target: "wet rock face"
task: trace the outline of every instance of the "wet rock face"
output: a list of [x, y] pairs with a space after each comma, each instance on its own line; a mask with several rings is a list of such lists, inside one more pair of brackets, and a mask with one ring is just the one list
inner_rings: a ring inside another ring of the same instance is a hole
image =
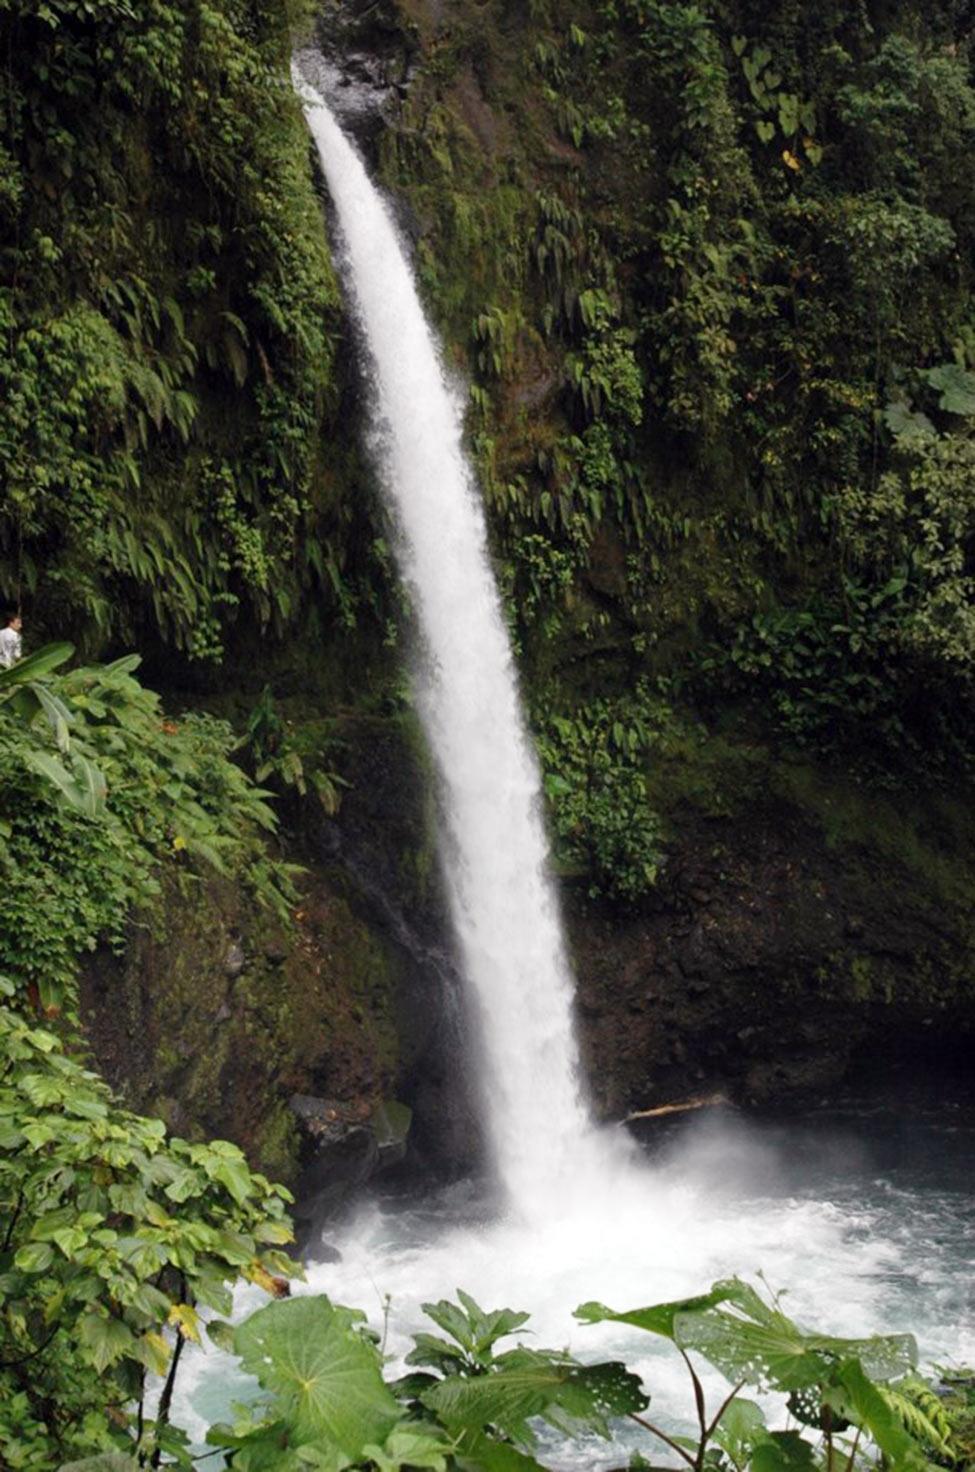
[[387, 115], [409, 84], [416, 44], [392, 0], [329, 0], [319, 15], [315, 37], [317, 55], [312, 51], [303, 53], [302, 65], [332, 106], [344, 125], [352, 132], [367, 154], [371, 155]]
[[469, 1028], [463, 984], [457, 965], [436, 851], [436, 813], [431, 773], [419, 735], [412, 725], [380, 720], [359, 722], [347, 749], [344, 772], [349, 785], [338, 813], [332, 817], [311, 803], [302, 810], [302, 843], [311, 857], [340, 873], [352, 906], [373, 934], [381, 938], [395, 978], [393, 1009], [399, 1044], [400, 1071], [396, 1096], [413, 1106], [409, 1156], [417, 1167], [451, 1174], [469, 1167], [482, 1153], [481, 1125], [469, 1067]]
[[345, 1203], [379, 1172], [402, 1161], [406, 1152], [405, 1141], [387, 1142], [380, 1139], [362, 1108], [307, 1095], [293, 1095], [288, 1104], [298, 1123], [302, 1168], [297, 1180], [294, 1215], [298, 1250], [316, 1243], [327, 1223]]
[[396, 1020], [396, 978], [382, 948], [333, 881], [307, 866], [292, 927], [284, 928], [233, 882], [217, 878], [186, 893], [171, 885], [152, 924], [134, 921], [124, 955], [101, 951], [92, 956], [81, 982], [82, 1017], [100, 1068], [136, 1109], [160, 1115], [177, 1134], [233, 1138], [246, 1150], [252, 1163], [276, 1178], [293, 1181], [297, 1167], [298, 1127], [286, 1103], [292, 1092], [320, 1090], [369, 1112], [381, 1099], [395, 1097], [401, 1066]]
[[177, 1134], [231, 1138], [243, 1147], [254, 1166], [296, 1188], [308, 1205], [303, 1231], [309, 1232], [379, 1168], [394, 1163], [389, 1148], [368, 1125], [376, 1107], [388, 1100], [414, 1107], [408, 1143], [410, 1169], [441, 1175], [463, 1173], [481, 1156], [480, 1127], [465, 1060], [467, 1029], [433, 846], [433, 811], [429, 776], [414, 732], [398, 720], [367, 718], [348, 723], [345, 774], [349, 784], [338, 814], [328, 814], [313, 793], [284, 805], [289, 857], [301, 866], [299, 902], [285, 928], [231, 881], [215, 879], [184, 894], [173, 884], [152, 923], [134, 921], [124, 955], [98, 951], [82, 977], [82, 1014], [98, 1066], [136, 1109], [160, 1115]]
[[922, 1055], [926, 1045], [955, 1047], [975, 1033], [975, 1001], [968, 980], [972, 960], [961, 933], [905, 871], [891, 865], [879, 872], [854, 849], [831, 849], [821, 833], [793, 808], [773, 805], [733, 819], [708, 819], [683, 810], [667, 876], [654, 898], [628, 914], [579, 903], [569, 910], [578, 973], [580, 1034], [597, 1109], [609, 1116], [714, 1089], [747, 1106], [804, 1105], [830, 1093], [857, 1065], [900, 1050]]

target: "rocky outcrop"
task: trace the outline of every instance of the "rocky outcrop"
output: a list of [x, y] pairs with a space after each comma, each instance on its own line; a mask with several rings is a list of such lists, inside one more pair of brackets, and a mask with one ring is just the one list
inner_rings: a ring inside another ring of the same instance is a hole
[[[579, 974], [580, 1025], [594, 1094], [601, 1112], [612, 1116], [669, 1099], [720, 1089], [742, 1105], [803, 1105], [830, 1093], [861, 1068], [880, 1058], [963, 1057], [975, 1034], [975, 930], [971, 913], [972, 857], [920, 836], [919, 816], [881, 794], [868, 795], [805, 769], [783, 766], [770, 755], [763, 769], [763, 793], [751, 790], [739, 811], [721, 814], [682, 800], [668, 815], [672, 838], [664, 876], [653, 899], [628, 913], [579, 902], [569, 909]], [[932, 823], [937, 798], [918, 799]]]
[[320, 1241], [323, 1227], [347, 1200], [377, 1174], [405, 1160], [412, 1111], [401, 1105], [382, 1105], [368, 1114], [362, 1105], [352, 1106], [304, 1095], [294, 1095], [288, 1104], [298, 1123], [300, 1136], [299, 1159], [302, 1167], [295, 1183], [296, 1202], [294, 1212], [299, 1251], [306, 1241]]
[[[975, 930], [969, 898], [975, 883], [975, 835], [937, 823], [937, 795], [918, 796], [916, 809], [765, 754], [743, 770], [705, 744], [707, 770], [686, 753], [674, 771], [658, 765], [652, 798], [668, 815], [667, 862], [657, 889], [634, 909], [596, 903], [571, 884], [563, 896], [577, 972], [580, 1035], [593, 1098], [605, 1117], [718, 1089], [743, 1106], [799, 1106], [826, 1095], [874, 1057], [960, 1054], [975, 1033]], [[342, 728], [347, 793], [336, 815], [310, 797], [290, 806], [290, 847], [307, 868], [292, 928], [281, 928], [225, 881], [170, 895], [153, 929], [134, 926], [125, 956], [99, 955], [88, 969], [82, 1005], [97, 1061], [137, 1107], [157, 1112], [181, 1133], [229, 1136], [244, 1144], [254, 1162], [300, 1188], [304, 1231], [318, 1231], [329, 1212], [392, 1158], [370, 1122], [382, 1101], [398, 1098], [413, 1109], [408, 1165], [422, 1173], [463, 1171], [478, 1159], [482, 1145], [466, 1042], [468, 1030], [434, 852], [432, 778], [411, 718], [351, 718]]]
[[[98, 1065], [135, 1108], [159, 1115], [181, 1135], [231, 1137], [243, 1146], [254, 1164], [318, 1201], [315, 1218], [390, 1159], [389, 1146], [368, 1123], [383, 1102], [405, 1098], [413, 1107], [409, 1158], [427, 1173], [457, 1170], [478, 1155], [478, 1127], [463, 1061], [464, 1018], [432, 847], [430, 784], [410, 721], [378, 718], [352, 722], [346, 729], [345, 796], [338, 813], [328, 814], [314, 793], [284, 801], [289, 857], [300, 864], [297, 904], [287, 925], [261, 910], [240, 887], [224, 879], [169, 886], [155, 915], [134, 919], [123, 955], [99, 951], [85, 969], [81, 1001], [83, 1019]], [[308, 1117], [292, 1106], [295, 1095], [325, 1102], [314, 1118], [332, 1124], [312, 1150]]]

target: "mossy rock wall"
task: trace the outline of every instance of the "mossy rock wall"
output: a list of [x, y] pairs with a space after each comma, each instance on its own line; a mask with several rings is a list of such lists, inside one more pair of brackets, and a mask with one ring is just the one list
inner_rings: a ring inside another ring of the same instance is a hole
[[[394, 200], [446, 359], [471, 385], [469, 432], [525, 692], [535, 712], [584, 714], [590, 702], [644, 688], [673, 706], [672, 734], [645, 761], [646, 801], [661, 820], [659, 880], [628, 906], [589, 897], [586, 880], [565, 883], [565, 904], [578, 970], [583, 1045], [598, 1107], [609, 1114], [716, 1086], [744, 1101], [802, 1100], [831, 1087], [869, 1054], [958, 1045], [972, 1030], [975, 858], [970, 812], [972, 657], [937, 628], [930, 647], [911, 641], [934, 607], [969, 607], [963, 587], [922, 578], [912, 557], [927, 522], [907, 523], [906, 543], [867, 547], [879, 481], [891, 473], [909, 504], [924, 480], [886, 416], [893, 402], [929, 413], [939, 470], [968, 444], [970, 425], [932, 395], [930, 369], [973, 370], [969, 283], [975, 209], [956, 160], [969, 152], [975, 114], [963, 62], [972, 26], [955, 4], [763, 8], [744, 0], [699, 5], [487, 0], [334, 0], [322, 6], [320, 34], [351, 79], [376, 97], [361, 131], [374, 171]], [[240, 720], [267, 678], [303, 737], [350, 785], [333, 816], [306, 802], [286, 804], [287, 851], [310, 868], [302, 915], [284, 940], [218, 885], [191, 898], [171, 896], [158, 939], [137, 930], [122, 962], [100, 958], [88, 992], [96, 1050], [143, 1103], [157, 1103], [182, 1128], [230, 1133], [279, 1172], [293, 1155], [286, 1095], [323, 1092], [354, 1114], [391, 1090], [418, 1106], [416, 1144], [425, 1158], [463, 1165], [478, 1151], [461, 1025], [448, 1024], [444, 989], [457, 983], [432, 847], [431, 775], [403, 696], [404, 617], [361, 443], [363, 397], [348, 321], [341, 322], [314, 467], [301, 598], [275, 622], [279, 643], [244, 615], [225, 632], [225, 665], [200, 678], [160, 644], [152, 673]], [[782, 136], [793, 104], [765, 106], [777, 67], [780, 89], [807, 113], [795, 138]], [[949, 543], [964, 564], [975, 524], [961, 519]], [[226, 959], [239, 940], [246, 965], [231, 977]]]
[[432, 799], [428, 768], [411, 718], [351, 717], [337, 723], [308, 719], [296, 735], [311, 769], [315, 745], [341, 743], [347, 789], [338, 813], [328, 813], [314, 793], [282, 801], [289, 856], [299, 864], [297, 902], [289, 925], [279, 923], [230, 881], [169, 883], [156, 914], [133, 918], [124, 954], [97, 953], [86, 968], [82, 991], [82, 1015], [97, 1064], [137, 1108], [160, 1116], [177, 1132], [192, 1137], [226, 1137], [241, 1143], [256, 1166], [293, 1185], [308, 1154], [288, 1102], [294, 1094], [325, 1099], [340, 1124], [364, 1123], [381, 1102], [400, 1098], [414, 1107], [410, 1159], [431, 1170], [456, 1170], [476, 1155], [478, 1126], [463, 1057], [463, 1019], [432, 842]]
[[657, 768], [653, 793], [669, 818], [668, 860], [653, 899], [626, 912], [579, 899], [569, 909], [577, 961], [582, 1034], [597, 1107], [612, 1115], [718, 1089], [742, 1104], [804, 1106], [897, 1059], [939, 1058], [945, 1068], [962, 1067], [975, 1035], [975, 830], [969, 805], [935, 792], [917, 793], [912, 802], [864, 792], [843, 772], [777, 758], [765, 748], [706, 738]]
[[161, 914], [144, 929], [135, 922], [124, 958], [100, 956], [89, 966], [84, 998], [87, 1029], [100, 1064], [139, 1110], [160, 1115], [179, 1134], [232, 1138], [244, 1145], [253, 1161], [274, 1177], [294, 1180], [297, 1134], [286, 1103], [290, 1093], [317, 1094], [337, 1101], [354, 1116], [367, 1118], [372, 1106], [394, 1093], [403, 1060], [395, 1026], [391, 967], [381, 944], [354, 915], [346, 899], [319, 874], [306, 876], [291, 936], [248, 907], [247, 898], [226, 882], [213, 882], [190, 893], [168, 892]]

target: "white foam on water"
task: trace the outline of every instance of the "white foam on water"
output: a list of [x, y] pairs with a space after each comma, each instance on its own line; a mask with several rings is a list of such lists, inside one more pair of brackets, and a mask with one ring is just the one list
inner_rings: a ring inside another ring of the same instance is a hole
[[[398, 1365], [417, 1329], [439, 1332], [423, 1315], [421, 1304], [467, 1290], [488, 1310], [503, 1306], [531, 1311], [530, 1324], [517, 1337], [529, 1345], [568, 1349], [586, 1361], [618, 1357], [641, 1376], [652, 1399], [652, 1418], [669, 1430], [692, 1430], [693, 1408], [685, 1367], [673, 1349], [656, 1338], [617, 1324], [583, 1326], [571, 1310], [592, 1298], [622, 1310], [702, 1292], [718, 1277], [763, 1274], [770, 1289], [787, 1291], [782, 1307], [805, 1326], [852, 1337], [872, 1332], [915, 1331], [925, 1362], [970, 1362], [975, 1355], [975, 1327], [964, 1288], [971, 1265], [971, 1206], [949, 1188], [892, 1183], [871, 1173], [869, 1145], [852, 1168], [837, 1173], [836, 1164], [860, 1147], [848, 1137], [799, 1171], [789, 1166], [799, 1128], [775, 1147], [735, 1120], [693, 1125], [665, 1159], [620, 1173], [612, 1194], [562, 1212], [554, 1201], [546, 1218], [527, 1224], [518, 1214], [491, 1218], [475, 1188], [462, 1182], [425, 1201], [384, 1207], [367, 1201], [330, 1238], [342, 1261], [310, 1265], [307, 1282], [296, 1288], [364, 1309]], [[211, 1350], [195, 1357], [181, 1391], [180, 1418], [199, 1434], [225, 1410], [235, 1373], [232, 1362]], [[635, 1446], [660, 1464], [661, 1452], [637, 1429], [621, 1425], [613, 1446], [592, 1437], [576, 1444], [553, 1438], [540, 1459], [560, 1472], [592, 1472], [620, 1466]], [[729, 1388], [720, 1376], [703, 1372], [710, 1405], [716, 1408]], [[261, 1296], [249, 1289], [237, 1305], [241, 1315], [260, 1304]]]

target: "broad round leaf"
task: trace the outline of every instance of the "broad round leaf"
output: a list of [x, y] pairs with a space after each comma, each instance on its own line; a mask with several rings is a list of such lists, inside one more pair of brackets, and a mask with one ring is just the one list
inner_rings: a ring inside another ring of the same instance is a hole
[[280, 1396], [299, 1441], [326, 1442], [352, 1461], [361, 1461], [365, 1445], [381, 1445], [404, 1413], [382, 1380], [380, 1357], [374, 1345], [364, 1338], [357, 1327], [362, 1315], [334, 1305], [322, 1295], [272, 1303], [251, 1316], [236, 1330], [235, 1345], [244, 1369], [255, 1375], [264, 1387]]

